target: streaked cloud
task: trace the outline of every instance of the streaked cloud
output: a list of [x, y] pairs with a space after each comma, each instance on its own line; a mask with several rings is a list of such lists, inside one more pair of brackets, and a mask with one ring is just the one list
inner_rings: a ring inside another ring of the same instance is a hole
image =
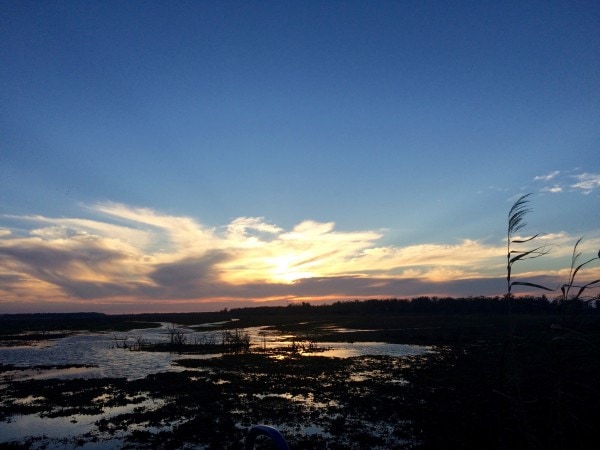
[[[13, 302], [78, 302], [84, 305], [100, 305], [108, 311], [114, 305], [179, 305], [183, 302], [215, 302], [258, 301], [328, 299], [428, 295], [496, 295], [503, 291], [506, 250], [505, 242], [487, 242], [465, 239], [450, 243], [423, 243], [404, 246], [380, 245], [384, 232], [380, 230], [345, 231], [336, 229], [335, 223], [306, 220], [287, 230], [258, 217], [241, 217], [220, 228], [207, 228], [193, 218], [163, 214], [155, 210], [114, 203], [102, 203], [87, 207], [88, 218], [55, 218], [40, 216], [4, 217], [19, 222], [19, 234], [8, 228], [0, 228], [0, 308], [7, 308]], [[524, 264], [519, 270], [531, 277], [547, 276], [564, 277], [565, 260], [570, 257], [575, 239], [566, 232], [539, 236], [540, 246], [546, 243], [552, 248], [543, 266]], [[582, 251], [600, 248], [600, 235], [584, 240]], [[598, 277], [597, 270], [592, 268], [580, 275]]]
[[584, 194], [588, 194], [592, 192], [596, 188], [600, 187], [600, 174], [590, 173], [584, 173], [573, 176], [577, 180], [579, 180], [575, 183], [570, 185], [572, 188], [581, 190]]
[[129, 223], [138, 226], [145, 226], [144, 230], [152, 233], [154, 239], [151, 243], [154, 250], [158, 249], [166, 257], [175, 250], [176, 255], [182, 252], [189, 254], [202, 254], [208, 249], [213, 249], [217, 240], [213, 229], [203, 227], [198, 222], [191, 218], [180, 216], [174, 216], [162, 214], [149, 208], [130, 207], [123, 204], [107, 202], [94, 205], [89, 209], [93, 211], [105, 214], [111, 218]]
[[557, 171], [553, 171], [545, 175], [537, 176], [534, 177], [534, 181], [546, 181], [546, 182], [551, 180], [558, 176], [560, 173], [560, 171], [556, 170]]
[[[563, 174], [559, 171], [553, 171], [546, 175], [538, 176], [534, 176], [534, 181], [540, 182], [544, 184], [539, 191], [549, 193], [561, 193], [569, 190], [579, 192], [586, 195], [590, 193], [600, 186], [600, 174], [586, 172], [574, 174]], [[545, 184], [550, 182], [552, 180], [552, 184]]]
[[557, 193], [563, 192], [563, 188], [562, 187], [558, 185], [556, 185], [549, 187], [545, 187], [541, 189], [542, 192]]

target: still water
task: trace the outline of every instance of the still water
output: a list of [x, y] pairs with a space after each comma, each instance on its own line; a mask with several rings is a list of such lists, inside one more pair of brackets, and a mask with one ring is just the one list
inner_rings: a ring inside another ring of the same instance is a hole
[[152, 373], [169, 370], [176, 370], [172, 363], [175, 355], [165, 352], [134, 352], [121, 348], [115, 348], [127, 338], [134, 339], [139, 337], [148, 342], [166, 342], [168, 337], [166, 324], [161, 324], [161, 328], [133, 330], [127, 333], [77, 334], [53, 341], [43, 343], [39, 346], [11, 347], [0, 347], [0, 363], [24, 367], [53, 365], [60, 366], [73, 364], [90, 366], [91, 367], [36, 371], [33, 373], [25, 372], [20, 375], [31, 378], [89, 378], [122, 377], [130, 379], [143, 378]]
[[[59, 339], [44, 342], [36, 346], [0, 347], [0, 364], [11, 364], [23, 370], [11, 370], [0, 373], [0, 393], [7, 380], [45, 379], [50, 378], [97, 378], [114, 377], [132, 379], [143, 378], [152, 373], [184, 370], [177, 363], [178, 358], [209, 358], [221, 355], [182, 355], [166, 352], [129, 351], [123, 344], [130, 345], [142, 341], [148, 343], [168, 343], [170, 338], [169, 329], [173, 324], [161, 323], [158, 328], [132, 330], [126, 333], [78, 333]], [[67, 417], [41, 417], [37, 414], [12, 416], [6, 421], [0, 423], [0, 444], [36, 436], [40, 437], [31, 448], [59, 449], [67, 447], [102, 450], [121, 447], [124, 443], [123, 438], [131, 429], [102, 439], [81, 441], [82, 436], [94, 433], [96, 421], [113, 415], [131, 412], [136, 408], [156, 409], [162, 401], [148, 399], [141, 403], [105, 409], [99, 415], [84, 415], [74, 414]], [[430, 347], [370, 342], [319, 342], [317, 353], [300, 353], [308, 357], [312, 355], [347, 358], [368, 355], [385, 355], [399, 357], [426, 353], [432, 351]], [[292, 337], [263, 327], [255, 327], [242, 330], [250, 336], [253, 349], [259, 351], [290, 346]], [[190, 328], [180, 329], [184, 333], [188, 342], [220, 342], [221, 332], [217, 330], [197, 332]], [[25, 398], [20, 401], [34, 401], [36, 398]], [[355, 377], [364, 377], [368, 375], [355, 373]]]
[[[132, 344], [140, 340], [149, 343], [165, 343], [169, 341], [169, 324], [161, 323], [159, 328], [132, 330], [126, 333], [101, 333], [97, 334], [83, 333], [44, 343], [40, 346], [8, 347], [0, 347], [0, 364], [9, 364], [21, 367], [44, 366], [66, 366], [74, 364], [90, 366], [64, 369], [51, 369], [10, 372], [12, 379], [35, 378], [97, 378], [114, 377], [132, 379], [143, 378], [152, 373], [183, 370], [175, 362], [180, 358], [207, 358], [220, 356], [219, 354], [207, 355], [180, 355], [175, 353], [161, 352], [130, 351], [120, 347], [125, 342]], [[353, 343], [335, 342], [319, 342], [318, 346], [322, 351], [305, 355], [312, 355], [334, 357], [353, 357], [367, 355], [407, 356], [422, 354], [430, 351], [430, 347], [373, 342], [357, 342]], [[242, 330], [249, 334], [254, 348], [259, 349], [263, 348], [267, 349], [290, 346], [290, 336], [269, 330], [265, 327], [255, 327]], [[179, 328], [184, 332], [189, 343], [210, 339], [220, 343], [221, 331], [194, 332], [190, 329]]]

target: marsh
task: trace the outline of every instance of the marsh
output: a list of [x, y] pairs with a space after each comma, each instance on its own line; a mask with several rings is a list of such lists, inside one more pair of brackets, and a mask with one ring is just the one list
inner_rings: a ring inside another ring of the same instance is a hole
[[[560, 413], [577, 416], [577, 427], [563, 420], [560, 432], [564, 443], [575, 437], [588, 449], [598, 436], [593, 422], [600, 416], [593, 392], [598, 361], [599, 321], [594, 309], [582, 316], [585, 325], [580, 330], [593, 345], [572, 345], [568, 333], [551, 328], [556, 315], [552, 305], [543, 299], [524, 300], [516, 320], [521, 341], [515, 355], [523, 404], [513, 396], [514, 387], [507, 383], [505, 349], [506, 318], [501, 312], [502, 300], [489, 299], [488, 312], [479, 312], [477, 299], [466, 300], [415, 302], [412, 311], [401, 311], [407, 304], [388, 301], [301, 308], [245, 309], [214, 314], [189, 314], [129, 317], [129, 326], [90, 332], [73, 322], [60, 338], [45, 330], [49, 339], [27, 340], [0, 349], [2, 396], [0, 407], [0, 443], [18, 448], [180, 448], [241, 449], [249, 426], [261, 423], [278, 427], [294, 449], [389, 449], [458, 447], [463, 448], [513, 448], [529, 442], [550, 443], [548, 421]], [[228, 351], [219, 340], [232, 330], [249, 336], [251, 344], [247, 351]], [[555, 404], [554, 388], [558, 369], [563, 381], [562, 390], [569, 394], [560, 406]], [[169, 334], [175, 328], [185, 336], [184, 344], [170, 349]], [[557, 343], [570, 366], [556, 360]], [[528, 419], [527, 426], [519, 419], [523, 413]], [[460, 312], [447, 314], [449, 306]], [[211, 351], [198, 351], [204, 345]]]

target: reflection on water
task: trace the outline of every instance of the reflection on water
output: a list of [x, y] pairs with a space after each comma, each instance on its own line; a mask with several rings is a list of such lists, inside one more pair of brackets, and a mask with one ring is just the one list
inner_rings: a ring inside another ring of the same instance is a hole
[[[143, 378], [150, 374], [166, 371], [179, 371], [184, 369], [173, 363], [182, 356], [175, 353], [135, 351], [117, 347], [126, 342], [166, 343], [169, 339], [169, 324], [163, 323], [159, 328], [132, 330], [125, 333], [79, 334], [66, 337], [41, 346], [19, 347], [0, 347], [0, 363], [14, 365], [19, 367], [84, 365], [90, 367], [82, 367], [24, 370], [5, 372], [2, 378], [29, 379], [60, 378], [64, 379], [83, 378], [100, 378], [111, 377], [133, 379]], [[313, 353], [301, 353], [306, 356], [320, 356], [345, 358], [369, 355], [383, 355], [400, 357], [423, 354], [430, 351], [430, 347], [374, 342], [320, 342], [316, 345], [320, 351]], [[273, 331], [265, 327], [254, 327], [244, 329], [250, 336], [255, 350], [288, 347], [293, 336]], [[207, 331], [197, 332], [187, 329], [187, 342], [191, 343], [211, 338], [215, 342], [220, 342], [221, 331]], [[220, 355], [185, 355], [186, 358], [208, 358]]]
[[179, 356], [168, 352], [154, 352], [130, 351], [116, 346], [126, 340], [134, 341], [140, 338], [149, 343], [168, 342], [168, 324], [162, 324], [160, 328], [133, 330], [127, 333], [78, 334], [53, 341], [51, 345], [24, 347], [0, 347], [0, 362], [20, 367], [43, 366], [60, 366], [73, 364], [91, 366], [63, 369], [33, 370], [10, 372], [12, 379], [26, 378], [99, 378], [112, 377], [134, 379], [143, 378], [150, 374], [165, 371], [181, 369], [171, 363]]
[[124, 445], [122, 439], [128, 432], [124, 431], [112, 436], [109, 440], [104, 436], [98, 442], [88, 442], [82, 447], [70, 441], [75, 440], [75, 436], [81, 436], [89, 433], [96, 428], [94, 423], [103, 418], [107, 418], [121, 414], [130, 413], [136, 408], [142, 407], [150, 410], [159, 408], [165, 402], [160, 400], [145, 400], [145, 401], [118, 407], [106, 407], [102, 414], [93, 415], [74, 414], [67, 417], [41, 417], [37, 415], [21, 415], [13, 417], [9, 422], [0, 422], [0, 443], [14, 441], [32, 436], [34, 430], [36, 436], [45, 436], [43, 448], [48, 449], [59, 449], [70, 447], [104, 449], [120, 448]]
[[[113, 377], [117, 378], [138, 379], [157, 372], [186, 370], [175, 363], [180, 358], [209, 358], [221, 355], [182, 355], [166, 352], [131, 351], [123, 347], [123, 343], [169, 343], [169, 329], [172, 325], [164, 323], [159, 328], [132, 330], [126, 333], [90, 333], [74, 334], [52, 341], [44, 341], [41, 345], [22, 347], [0, 347], [0, 364], [15, 365], [23, 370], [10, 370], [0, 373], [0, 393], [3, 384], [11, 380], [60, 378], [64, 379]], [[11, 416], [6, 422], [0, 422], [0, 443], [33, 436], [45, 436], [38, 448], [57, 448], [74, 447], [103, 449], [122, 447], [124, 436], [133, 431], [136, 427], [111, 435], [101, 435], [95, 424], [98, 420], [119, 414], [132, 412], [134, 408], [155, 409], [159, 403], [153, 400], [133, 402], [128, 405], [103, 409], [103, 413], [95, 415], [72, 414], [67, 417], [41, 417], [36, 414]], [[377, 355], [398, 357], [418, 355], [431, 351], [429, 347], [371, 342], [318, 342], [316, 352], [298, 352], [305, 357], [320, 356], [344, 358]], [[254, 327], [243, 329], [250, 336], [254, 351], [288, 348], [297, 337], [271, 330], [267, 327]], [[188, 342], [221, 342], [221, 330], [212, 330], [204, 324], [201, 331], [181, 328], [186, 334]], [[288, 393], [277, 395], [287, 400], [304, 404], [319, 409], [336, 406], [335, 400], [328, 403], [316, 401], [312, 393], [303, 395]], [[354, 373], [348, 381], [360, 382], [375, 378], [379, 375], [368, 370]], [[17, 400], [15, 404], [35, 403], [41, 399], [32, 395]], [[304, 434], [328, 434], [315, 424], [313, 430], [305, 425]], [[103, 404], [105, 393], [94, 399], [94, 403]], [[216, 379], [216, 385], [230, 383], [227, 379]], [[147, 424], [143, 424], [143, 430], [153, 429]], [[82, 441], [77, 438], [86, 435], [86, 439]], [[327, 331], [349, 331], [331, 329]]]
[[395, 344], [390, 344], [378, 342], [357, 342], [353, 343], [333, 342], [324, 342], [317, 345], [328, 350], [315, 353], [308, 353], [308, 355], [345, 358], [370, 355], [377, 356], [394, 356], [398, 357], [420, 355], [430, 351], [429, 347], [413, 345]]
[[267, 394], [253, 394], [254, 397], [259, 399], [272, 398], [280, 398], [291, 401], [299, 403], [313, 408], [317, 408], [336, 407], [340, 404], [334, 400], [331, 400], [326, 403], [322, 402], [315, 401], [314, 394], [310, 391], [307, 395], [299, 394], [294, 395], [290, 393], [276, 394], [271, 393]]
[[[432, 351], [432, 347], [416, 345], [396, 344], [392, 344], [380, 342], [319, 342], [315, 344], [318, 351], [314, 352], [299, 352], [305, 356], [319, 356], [345, 358], [365, 356], [367, 355], [380, 356], [388, 356], [399, 357], [420, 355]], [[248, 332], [256, 349], [271, 349], [289, 347], [293, 339], [298, 336], [291, 334], [285, 334], [277, 332], [268, 331], [268, 327], [254, 327], [243, 330]], [[332, 326], [322, 328], [330, 332], [345, 333], [358, 330], [354, 330]]]
[[110, 377], [142, 378], [151, 373], [164, 370], [171, 366], [173, 355], [166, 353], [131, 352], [126, 350], [111, 348], [113, 344], [112, 336], [105, 334], [95, 334], [91, 335], [76, 335], [58, 340], [52, 346], [43, 348], [0, 348], [0, 360], [5, 364], [10, 364], [22, 367], [44, 365], [67, 365], [71, 364], [88, 365], [95, 367], [40, 372], [36, 377], [85, 378]]

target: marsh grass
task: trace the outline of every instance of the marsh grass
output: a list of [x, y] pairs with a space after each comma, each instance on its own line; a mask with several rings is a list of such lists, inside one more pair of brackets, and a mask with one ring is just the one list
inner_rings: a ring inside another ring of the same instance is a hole
[[586, 292], [596, 287], [600, 284], [600, 278], [586, 283], [580, 284], [576, 281], [577, 274], [586, 266], [600, 259], [600, 249], [598, 255], [581, 262], [582, 253], [579, 250], [579, 245], [584, 238], [579, 238], [575, 244], [573, 249], [569, 274], [567, 282], [561, 286], [561, 296], [559, 300], [560, 304], [561, 318], [560, 326], [566, 330], [574, 331], [578, 324], [581, 314], [582, 309], [589, 307], [590, 303], [594, 298], [585, 296]]
[[[597, 383], [590, 380], [587, 367], [598, 355], [598, 344], [583, 323], [583, 311], [590, 300], [584, 298], [585, 292], [599, 284], [600, 279], [580, 284], [576, 280], [577, 275], [585, 267], [600, 258], [600, 254], [581, 262], [582, 253], [578, 251], [582, 238], [574, 244], [568, 281], [560, 287], [561, 295], [557, 300], [560, 317], [560, 325], [553, 323], [549, 331], [541, 330], [536, 334], [529, 334], [527, 339], [516, 335], [512, 309], [516, 301], [512, 292], [514, 286], [524, 286], [547, 291], [556, 291], [549, 287], [526, 281], [514, 281], [513, 270], [516, 263], [541, 257], [549, 253], [549, 247], [545, 245], [521, 249], [522, 244], [532, 243], [540, 234], [523, 237], [516, 235], [526, 227], [525, 216], [533, 210], [529, 206], [530, 193], [520, 197], [509, 210], [507, 234], [507, 294], [509, 330], [503, 354], [503, 388], [496, 392], [507, 401], [509, 413], [527, 448], [588, 448], [586, 443], [590, 433], [590, 418], [585, 415], [596, 408], [590, 408], [589, 397], [592, 392], [597, 399]], [[532, 384], [533, 372], [539, 385], [546, 386], [542, 390]], [[546, 427], [540, 427], [539, 416], [545, 417]], [[543, 411], [539, 408], [540, 404], [546, 405]]]
[[527, 249], [514, 249], [514, 246], [531, 242], [540, 236], [540, 233], [525, 238], [517, 237], [516, 234], [524, 228], [527, 224], [524, 220], [525, 216], [533, 210], [528, 206], [530, 193], [520, 197], [513, 205], [509, 211], [508, 217], [507, 240], [507, 298], [511, 299], [513, 286], [526, 286], [553, 292], [555, 290], [542, 285], [524, 281], [513, 281], [512, 276], [513, 267], [517, 262], [541, 257], [549, 253], [549, 248], [545, 245]]
[[[525, 412], [522, 388], [522, 371], [517, 361], [517, 352], [515, 340], [515, 323], [513, 315], [513, 297], [512, 290], [514, 286], [525, 286], [550, 291], [554, 290], [545, 286], [525, 281], [513, 281], [513, 267], [516, 263], [541, 257], [547, 254], [550, 250], [545, 245], [531, 248], [521, 249], [522, 244], [530, 243], [540, 236], [540, 232], [528, 237], [521, 237], [516, 234], [526, 227], [525, 216], [533, 210], [529, 205], [531, 192], [520, 197], [511, 207], [508, 214], [507, 239], [507, 290], [506, 299], [508, 307], [508, 320], [509, 324], [508, 337], [503, 354], [503, 368], [504, 388], [498, 393], [507, 399], [512, 405], [513, 414], [517, 417], [517, 422], [527, 430], [529, 428], [527, 416]], [[525, 432], [525, 436], [533, 438], [533, 433]], [[530, 446], [535, 443], [529, 442]]]

